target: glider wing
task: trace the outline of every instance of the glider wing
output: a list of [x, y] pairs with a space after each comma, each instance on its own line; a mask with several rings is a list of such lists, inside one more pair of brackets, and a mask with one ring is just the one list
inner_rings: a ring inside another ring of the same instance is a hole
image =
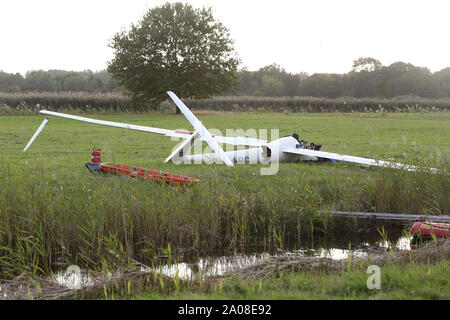
[[[384, 167], [392, 168], [397, 169], [403, 169], [409, 171], [416, 171], [419, 169], [415, 166], [378, 160], [360, 157], [345, 155], [334, 153], [313, 150], [297, 148], [289, 148], [281, 151], [286, 153], [303, 155], [328, 159], [333, 160], [355, 163], [364, 165]], [[431, 170], [436, 170], [435, 168]]]

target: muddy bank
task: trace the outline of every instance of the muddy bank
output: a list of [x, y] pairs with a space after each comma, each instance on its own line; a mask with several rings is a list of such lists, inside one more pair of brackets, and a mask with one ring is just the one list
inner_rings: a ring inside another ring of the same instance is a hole
[[259, 277], [286, 271], [307, 271], [320, 269], [333, 270], [339, 270], [350, 267], [355, 268], [366, 268], [370, 265], [377, 265], [381, 267], [386, 264], [393, 264], [402, 265], [408, 263], [415, 263], [419, 264], [428, 263], [434, 263], [441, 260], [450, 258], [450, 239], [445, 240], [440, 240], [435, 243], [429, 242], [414, 250], [396, 251], [390, 250], [385, 252], [375, 251], [371, 252], [365, 257], [355, 257], [339, 260], [320, 257], [297, 256], [293, 255], [287, 256], [273, 256], [262, 262], [239, 270], [235, 270], [232, 275], [238, 277]]
[[[175, 279], [151, 271], [121, 270], [113, 274], [103, 275], [99, 274], [91, 276], [89, 285], [80, 289], [68, 287], [46, 279], [20, 276], [12, 280], [0, 282], [0, 300], [39, 299], [62, 299], [85, 298], [90, 299], [127, 296], [145, 289], [157, 289], [171, 292], [179, 286], [197, 281], [196, 279], [188, 280]], [[385, 252], [375, 251], [364, 257], [355, 257], [339, 260], [321, 257], [287, 255], [269, 256], [253, 265], [234, 270], [222, 276], [209, 277], [201, 281], [213, 283], [217, 280], [232, 277], [251, 278], [277, 274], [287, 271], [293, 271], [298, 272], [316, 270], [332, 270], [336, 271], [346, 268], [365, 268], [373, 264], [380, 266], [391, 264], [403, 265], [410, 263], [422, 264], [427, 263], [435, 263], [450, 258], [450, 239], [427, 243], [414, 250], [397, 251], [391, 250]]]

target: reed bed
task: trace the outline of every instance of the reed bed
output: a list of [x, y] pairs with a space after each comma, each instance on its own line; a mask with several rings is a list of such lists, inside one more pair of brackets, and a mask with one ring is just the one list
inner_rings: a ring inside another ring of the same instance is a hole
[[449, 110], [450, 106], [450, 98], [434, 99], [406, 96], [396, 97], [391, 99], [377, 98], [359, 98], [349, 97], [333, 98], [301, 97], [268, 97], [246, 96], [223, 96], [203, 101], [187, 100], [191, 108], [196, 109], [207, 109], [220, 111], [287, 112], [317, 113], [330, 112], [421, 112], [444, 111]]
[[264, 251], [282, 247], [285, 242], [298, 241], [303, 234], [309, 234], [318, 228], [326, 231], [330, 216], [317, 211], [327, 209], [434, 214], [449, 214], [447, 164], [440, 164], [441, 174], [430, 174], [426, 171], [414, 173], [384, 169], [367, 169], [369, 174], [365, 179], [350, 178], [343, 185], [341, 177], [330, 175], [317, 176], [307, 171], [284, 174], [263, 179], [242, 167], [232, 171], [211, 170], [201, 179], [201, 183], [191, 188], [173, 187], [152, 182], [145, 182], [121, 176], [98, 176], [80, 172], [55, 172], [41, 164], [19, 169], [3, 157], [0, 167], [0, 278], [7, 279], [23, 274], [45, 275], [72, 264], [91, 270], [114, 270], [135, 261], [151, 265], [159, 262], [161, 258], [170, 260], [173, 252], [182, 249], [201, 256], [224, 250], [244, 250], [250, 246], [258, 246]]
[[0, 115], [13, 115], [18, 114], [22, 115], [38, 113], [42, 109], [50, 109], [55, 111], [72, 110], [77, 110], [89, 113], [102, 111], [117, 112], [141, 111], [147, 108], [142, 105], [131, 105], [128, 97], [120, 93], [115, 93], [111, 92], [107, 93], [75, 92], [42, 92], [12, 93], [0, 92]]
[[[220, 96], [201, 101], [185, 99], [186, 104], [193, 109], [241, 112], [300, 112], [304, 113], [331, 112], [425, 112], [448, 111], [450, 107], [450, 98], [431, 99], [412, 96], [403, 96], [390, 99], [376, 98], [361, 98], [345, 97], [333, 99], [310, 97], [275, 97], [241, 96]], [[77, 111], [87, 113], [94, 112], [98, 113], [125, 112], [144, 112], [154, 110], [175, 110], [174, 104], [169, 101], [165, 101], [158, 106], [142, 103], [132, 103], [127, 96], [120, 93], [59, 92], [45, 92], [11, 93], [0, 92], [0, 115], [23, 115], [36, 113], [41, 109], [48, 109], [56, 111]]]

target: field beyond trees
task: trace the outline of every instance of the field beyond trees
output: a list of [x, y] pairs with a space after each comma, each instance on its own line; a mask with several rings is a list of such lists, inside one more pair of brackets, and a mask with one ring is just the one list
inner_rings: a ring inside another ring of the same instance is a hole
[[[286, 112], [305, 113], [350, 112], [381, 113], [386, 112], [427, 112], [450, 111], [450, 98], [422, 98], [415, 96], [404, 96], [392, 98], [362, 98], [346, 97], [334, 98], [302, 97], [234, 96], [218, 96], [205, 100], [196, 100], [182, 99], [190, 109], [222, 111], [247, 112]], [[154, 110], [166, 112], [175, 111], [175, 106], [172, 102], [167, 100], [156, 106], [144, 103], [133, 102], [124, 94], [117, 92], [96, 93], [88, 92], [44, 92], [10, 93], [0, 92], [0, 115], [25, 115], [38, 114], [39, 110], [46, 109], [55, 111], [91, 113], [107, 113], [112, 114], [117, 112], [128, 113], [143, 113]]]

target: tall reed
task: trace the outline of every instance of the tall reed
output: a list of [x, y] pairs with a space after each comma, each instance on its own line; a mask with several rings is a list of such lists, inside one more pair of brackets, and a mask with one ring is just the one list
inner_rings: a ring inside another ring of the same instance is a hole
[[[220, 96], [201, 101], [197, 100], [183, 99], [191, 109], [200, 109], [220, 111], [255, 112], [385, 112], [422, 112], [445, 111], [450, 110], [450, 98], [433, 99], [408, 96], [397, 97], [389, 99], [379, 98], [364, 98], [344, 97], [332, 99], [328, 98], [304, 97], [273, 97], [251, 96]], [[86, 113], [93, 112], [142, 112], [159, 109], [164, 110], [175, 110], [174, 104], [167, 100], [158, 106], [142, 103], [131, 103], [127, 96], [119, 93], [62, 92], [44, 92], [10, 93], [0, 92], [0, 115], [28, 114], [37, 113], [40, 109], [63, 110], [77, 111]]]
[[173, 252], [182, 249], [207, 254], [228, 248], [238, 250], [248, 244], [259, 245], [264, 249], [280, 247], [285, 243], [317, 228], [326, 228], [330, 216], [318, 213], [320, 209], [332, 208], [344, 210], [401, 212], [428, 214], [449, 214], [448, 195], [449, 185], [447, 164], [442, 164], [440, 174], [430, 174], [426, 172], [411, 173], [386, 169], [369, 169], [366, 179], [353, 178], [344, 185], [338, 176], [308, 174], [308, 170], [268, 177], [255, 176], [244, 167], [236, 167], [234, 171], [211, 170], [199, 184], [191, 188], [177, 187], [132, 179], [124, 176], [90, 175], [83, 171], [66, 172], [54, 171], [41, 163], [18, 168], [3, 157], [0, 163], [0, 278], [9, 278], [22, 273], [47, 274], [69, 264], [92, 269], [112, 269], [136, 260], [149, 264], [156, 261], [170, 244]]

